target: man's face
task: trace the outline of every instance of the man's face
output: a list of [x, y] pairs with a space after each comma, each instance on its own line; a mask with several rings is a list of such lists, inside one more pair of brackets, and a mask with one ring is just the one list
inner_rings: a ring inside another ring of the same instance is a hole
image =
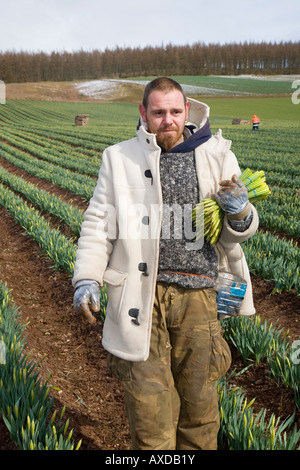
[[166, 151], [170, 151], [174, 147], [181, 142], [184, 128], [188, 115], [189, 103], [184, 104], [184, 98], [182, 94], [179, 90], [175, 89], [167, 93], [154, 90], [149, 94], [147, 109], [141, 104], [139, 108], [143, 120], [147, 123], [149, 132], [156, 134], [157, 143], [164, 147]]

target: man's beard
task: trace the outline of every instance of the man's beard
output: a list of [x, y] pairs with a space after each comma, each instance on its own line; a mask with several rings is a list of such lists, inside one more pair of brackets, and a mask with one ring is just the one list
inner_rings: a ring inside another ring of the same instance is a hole
[[[163, 147], [167, 152], [170, 151], [181, 138], [183, 133], [183, 128], [182, 130], [178, 128], [174, 127], [169, 127], [165, 128], [162, 128], [158, 130], [157, 135], [157, 143]], [[171, 129], [175, 131], [169, 134], [161, 131], [169, 130]]]

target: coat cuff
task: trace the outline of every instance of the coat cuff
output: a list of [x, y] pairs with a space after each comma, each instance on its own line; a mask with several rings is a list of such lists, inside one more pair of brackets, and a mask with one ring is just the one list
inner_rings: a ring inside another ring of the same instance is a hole
[[251, 204], [252, 219], [250, 224], [248, 228], [244, 231], [240, 232], [235, 230], [231, 227], [228, 219], [226, 214], [223, 222], [223, 229], [222, 229], [220, 241], [223, 246], [229, 247], [236, 243], [241, 243], [246, 240], [252, 237], [258, 229], [259, 221], [258, 215], [255, 207]]
[[241, 232], [243, 232], [248, 229], [252, 221], [252, 217], [253, 217], [251, 209], [250, 211], [246, 218], [245, 219], [240, 221], [236, 220], [228, 220], [229, 225], [235, 230]]
[[228, 220], [233, 221], [243, 221], [248, 216], [251, 209], [251, 204], [248, 200], [248, 202], [246, 206], [241, 212], [234, 214], [228, 214], [226, 213]]
[[80, 287], [84, 285], [88, 285], [95, 284], [99, 286], [99, 288], [101, 287], [99, 283], [95, 280], [91, 279], [84, 279], [77, 281], [74, 286], [75, 291], [78, 287]]

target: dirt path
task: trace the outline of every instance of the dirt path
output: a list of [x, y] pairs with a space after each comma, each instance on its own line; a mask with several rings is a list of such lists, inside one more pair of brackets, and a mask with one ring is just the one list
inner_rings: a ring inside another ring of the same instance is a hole
[[[130, 437], [124, 409], [123, 394], [119, 383], [112, 378], [106, 366], [106, 354], [101, 345], [102, 325], [99, 321], [94, 328], [85, 324], [73, 313], [73, 290], [70, 279], [65, 273], [54, 271], [49, 260], [40, 252], [39, 248], [12, 219], [3, 208], [0, 208], [0, 280], [5, 281], [13, 293], [13, 300], [21, 308], [23, 322], [31, 321], [26, 328], [28, 350], [33, 351], [32, 359], [38, 360], [47, 355], [40, 366], [41, 377], [45, 380], [51, 374], [50, 384], [62, 391], [53, 391], [55, 398], [55, 406], [60, 410], [63, 405], [67, 406], [66, 417], [70, 417], [70, 427], [75, 430], [74, 440], [83, 439], [82, 449], [99, 450], [130, 449]], [[270, 296], [272, 284], [253, 277], [254, 295], [258, 314], [273, 321], [279, 319], [279, 323], [284, 330], [289, 329], [291, 339], [299, 338], [300, 328], [299, 319], [300, 299], [293, 293]], [[278, 416], [289, 416], [293, 411], [292, 393], [284, 387], [279, 387], [269, 377], [264, 366], [251, 370], [242, 376], [240, 383], [250, 394], [249, 400], [255, 396], [258, 409], [264, 407]], [[1, 164], [11, 171], [39, 184], [39, 186], [76, 203], [83, 208], [87, 205], [79, 198], [49, 183], [37, 179], [1, 160]], [[14, 448], [2, 423], [0, 423], [0, 449]], [[234, 353], [233, 367], [242, 368], [243, 366], [237, 353]]]

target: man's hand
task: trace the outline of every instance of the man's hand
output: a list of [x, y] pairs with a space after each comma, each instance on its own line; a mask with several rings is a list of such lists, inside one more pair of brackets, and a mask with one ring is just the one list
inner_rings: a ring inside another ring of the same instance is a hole
[[74, 306], [76, 313], [81, 314], [88, 323], [93, 324], [96, 322], [96, 319], [92, 312], [99, 312], [100, 308], [100, 291], [99, 284], [95, 281], [92, 280], [76, 287], [75, 285], [74, 300]]
[[223, 211], [229, 214], [237, 214], [243, 211], [246, 207], [248, 203], [248, 190], [239, 178], [235, 175], [233, 175], [231, 180], [224, 180], [220, 182], [220, 190], [216, 194], [212, 194], [211, 198], [216, 201]]

